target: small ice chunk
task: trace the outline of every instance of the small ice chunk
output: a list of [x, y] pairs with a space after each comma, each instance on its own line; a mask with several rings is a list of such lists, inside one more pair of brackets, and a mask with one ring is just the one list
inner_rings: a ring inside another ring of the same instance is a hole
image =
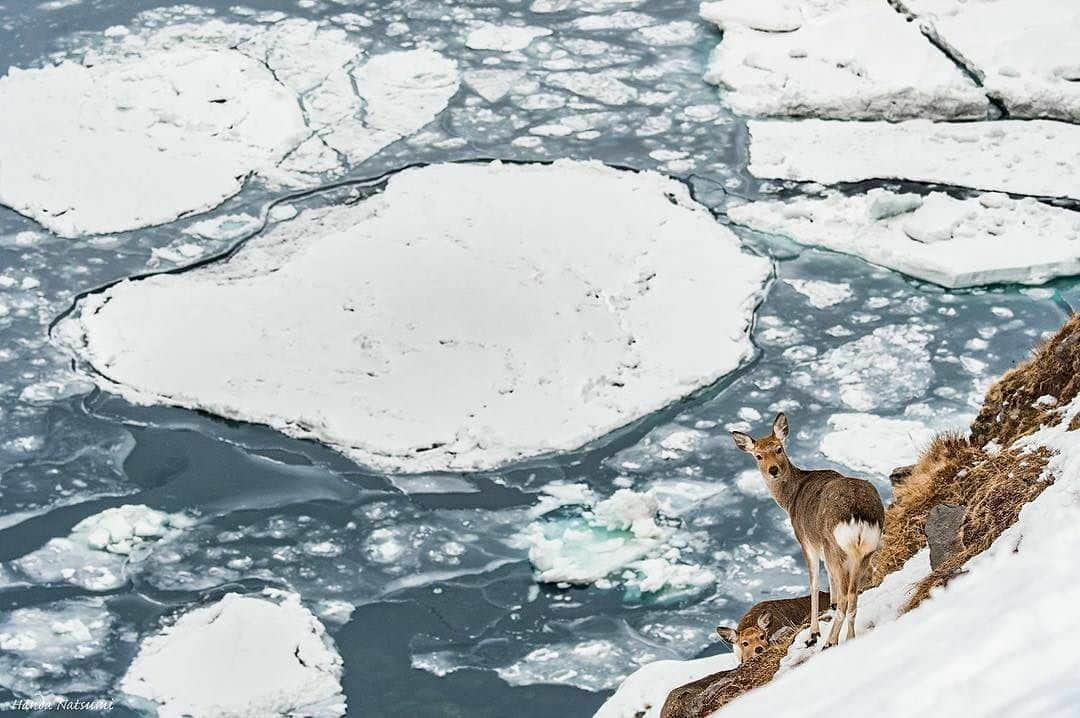
[[551, 35], [552, 31], [548, 28], [529, 26], [517, 26], [485, 24], [470, 31], [466, 40], [466, 47], [477, 50], [492, 50], [502, 52], [508, 52], [522, 50], [529, 46], [535, 38]]

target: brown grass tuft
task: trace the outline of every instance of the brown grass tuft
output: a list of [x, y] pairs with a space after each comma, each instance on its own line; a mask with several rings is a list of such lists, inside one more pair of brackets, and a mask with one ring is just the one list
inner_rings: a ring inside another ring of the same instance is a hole
[[[1073, 314], [1057, 334], [1037, 349], [1033, 357], [1009, 371], [989, 389], [980, 412], [971, 425], [972, 442], [980, 446], [995, 439], [1001, 446], [1008, 446], [1016, 439], [1037, 430], [1041, 424], [1056, 425], [1060, 420], [1057, 408], [1069, 402], [1080, 393], [1080, 314]], [[1050, 406], [1035, 406], [1035, 401], [1045, 395], [1054, 396], [1058, 403]]]

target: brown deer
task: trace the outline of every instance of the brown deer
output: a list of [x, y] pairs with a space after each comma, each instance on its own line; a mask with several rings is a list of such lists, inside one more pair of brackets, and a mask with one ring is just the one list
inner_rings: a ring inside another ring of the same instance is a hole
[[847, 477], [833, 470], [804, 470], [794, 466], [784, 450], [789, 426], [786, 416], [782, 412], [775, 417], [771, 434], [756, 440], [742, 432], [731, 432], [738, 448], [753, 455], [770, 492], [777, 504], [787, 512], [796, 538], [801, 547], [809, 576], [811, 601], [809, 646], [815, 644], [819, 635], [819, 566], [823, 558], [829, 578], [830, 593], [837, 607], [825, 648], [837, 645], [842, 625], [847, 622], [847, 641], [854, 637], [858, 592], [869, 569], [870, 557], [879, 548], [884, 524], [884, 507], [876, 489], [868, 481]]
[[[763, 653], [769, 646], [775, 644], [775, 635], [787, 627], [797, 633], [810, 618], [811, 610], [811, 596], [802, 596], [795, 598], [767, 600], [754, 605], [740, 620], [736, 628], [721, 626], [717, 627], [717, 633], [723, 640], [732, 645], [733, 652], [740, 663], [755, 655]], [[822, 591], [819, 595], [819, 604], [829, 605], [831, 595]]]

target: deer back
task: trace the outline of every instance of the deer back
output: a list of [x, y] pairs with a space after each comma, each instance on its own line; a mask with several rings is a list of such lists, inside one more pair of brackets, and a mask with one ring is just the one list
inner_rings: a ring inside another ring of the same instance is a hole
[[836, 543], [832, 532], [837, 525], [854, 520], [884, 526], [884, 507], [877, 491], [869, 481], [845, 476], [833, 470], [799, 471], [802, 484], [791, 505], [789, 513], [794, 531], [800, 542], [807, 541], [816, 546], [827, 546]]

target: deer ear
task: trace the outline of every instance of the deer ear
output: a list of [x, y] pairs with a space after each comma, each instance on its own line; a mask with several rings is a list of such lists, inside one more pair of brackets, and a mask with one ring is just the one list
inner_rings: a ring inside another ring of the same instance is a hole
[[778, 413], [773, 423], [773, 435], [782, 442], [786, 440], [789, 430], [788, 422], [785, 414], [783, 412]]
[[716, 630], [721, 639], [732, 645], [736, 644], [738, 639], [738, 635], [736, 630], [732, 628], [724, 626], [718, 626]]
[[752, 437], [742, 432], [731, 432], [732, 438], [739, 449], [746, 452], [753, 452], [754, 441]]
[[763, 630], [767, 629], [771, 621], [771, 612], [765, 611], [758, 617], [757, 622], [757, 626]]
[[769, 639], [770, 645], [775, 645], [779, 644], [790, 635], [795, 634], [795, 629], [790, 626], [783, 626], [772, 634]]

